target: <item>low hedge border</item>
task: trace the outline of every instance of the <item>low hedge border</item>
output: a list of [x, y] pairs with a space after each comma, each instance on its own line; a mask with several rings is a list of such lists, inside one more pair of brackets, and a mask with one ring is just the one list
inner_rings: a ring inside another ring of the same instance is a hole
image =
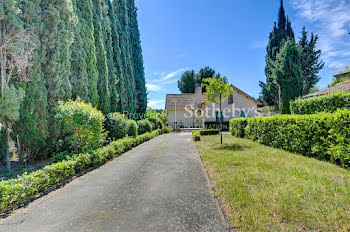
[[200, 141], [200, 136], [215, 135], [216, 135], [220, 133], [220, 130], [218, 129], [205, 129], [201, 130], [197, 130], [192, 132], [192, 137], [194, 141]]
[[200, 141], [201, 140], [200, 137], [200, 131], [193, 131], [192, 133], [192, 137], [194, 141]]
[[301, 114], [299, 115], [308, 114], [315, 114], [321, 112], [326, 112], [331, 113], [335, 112], [339, 109], [350, 109], [350, 92], [338, 92], [336, 93], [329, 94], [322, 96], [309, 98], [307, 99], [298, 99], [294, 101], [291, 102], [290, 107], [292, 114]]
[[[205, 122], [204, 124], [206, 129], [219, 129], [220, 131], [221, 127], [221, 123], [219, 122]], [[229, 121], [226, 121], [222, 122], [222, 130], [225, 131], [229, 131]]]
[[[293, 152], [331, 162], [346, 168], [350, 168], [350, 110], [339, 110], [335, 113], [321, 113], [310, 115], [288, 115], [268, 117], [254, 118], [248, 119], [244, 137], [265, 145], [284, 149]], [[232, 129], [236, 122], [232, 121]]]
[[6, 217], [15, 209], [20, 208], [28, 204], [32, 201], [50, 192], [63, 186], [78, 176], [80, 176], [104, 164], [109, 160], [118, 157], [123, 153], [163, 133], [162, 129], [158, 129], [150, 133], [149, 132], [136, 137], [128, 137], [111, 142], [109, 145], [102, 147], [90, 153], [77, 154], [67, 160], [45, 166], [43, 169], [27, 174], [25, 173], [17, 178], [0, 182], [0, 213], [1, 211], [0, 217]]
[[248, 122], [246, 118], [235, 118], [230, 120], [230, 131], [233, 136], [241, 138], [244, 138], [245, 134], [245, 129], [247, 125]]

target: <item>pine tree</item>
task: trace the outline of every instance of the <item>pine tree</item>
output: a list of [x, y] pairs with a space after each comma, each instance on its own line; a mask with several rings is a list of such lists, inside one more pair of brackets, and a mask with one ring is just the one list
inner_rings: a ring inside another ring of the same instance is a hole
[[196, 78], [195, 71], [193, 70], [189, 71], [187, 71], [184, 73], [182, 75], [180, 79], [179, 81], [178, 79], [178, 87], [182, 94], [183, 93], [194, 93], [195, 91]]
[[299, 45], [301, 49], [301, 63], [303, 72], [304, 80], [304, 86], [303, 93], [304, 95], [308, 94], [313, 87], [317, 84], [320, 79], [317, 75], [322, 68], [323, 68], [325, 64], [323, 61], [319, 61], [321, 56], [321, 50], [316, 50], [316, 44], [318, 40], [318, 35], [311, 34], [310, 42], [308, 39], [308, 34], [304, 26], [302, 33], [302, 37], [300, 38]]
[[125, 78], [124, 86], [122, 88], [122, 92], [120, 93], [122, 102], [122, 107], [123, 111], [127, 111], [130, 113], [136, 112], [136, 87], [132, 56], [132, 50], [130, 40], [130, 34], [128, 18], [128, 11], [127, 6], [125, 0], [115, 0], [113, 3], [114, 8], [114, 12], [119, 21], [121, 27], [117, 27], [120, 37], [120, 41], [121, 55], [123, 66], [123, 71]]
[[122, 58], [120, 43], [120, 35], [117, 33], [121, 31], [120, 29], [121, 25], [120, 25], [118, 17], [115, 15], [114, 6], [110, 0], [104, 0], [107, 2], [108, 10], [108, 14], [110, 22], [111, 30], [112, 41], [113, 51], [113, 59], [116, 71], [117, 78], [118, 82], [116, 88], [117, 93], [119, 96], [118, 103], [116, 107], [111, 105], [111, 112], [118, 112], [116, 111], [122, 112], [124, 111], [123, 104], [122, 99], [121, 101], [123, 90], [124, 88], [125, 90], [125, 80], [124, 69], [123, 65]]
[[49, 136], [51, 148], [56, 143], [61, 131], [60, 123], [55, 119], [55, 107], [58, 100], [67, 100], [71, 98], [72, 92], [72, 88], [70, 83], [71, 67], [71, 46], [74, 40], [74, 31], [77, 20], [73, 8], [72, 1], [68, 0], [62, 0], [58, 1], [52, 0], [42, 0], [41, 4], [42, 14], [42, 22], [43, 24], [41, 36], [41, 41], [42, 51], [41, 55], [43, 59], [42, 63], [42, 70], [45, 76], [48, 93], [49, 128]]
[[94, 32], [96, 52], [97, 61], [97, 65], [99, 73], [98, 85], [99, 101], [98, 107], [103, 113], [108, 114], [110, 111], [110, 97], [108, 83], [108, 76], [109, 78], [107, 62], [106, 53], [103, 34], [102, 27], [102, 8], [103, 6], [101, 0], [93, 0], [93, 14]]
[[146, 88], [144, 66], [142, 52], [141, 42], [139, 28], [137, 18], [137, 9], [135, 6], [135, 0], [128, 0], [127, 2], [129, 19], [130, 31], [130, 36], [132, 48], [132, 55], [134, 67], [135, 76], [136, 90], [136, 95], [137, 113], [141, 114], [145, 113], [147, 106], [147, 92]]
[[275, 83], [274, 79], [272, 75], [272, 67], [278, 53], [283, 46], [285, 42], [289, 39], [295, 40], [295, 36], [292, 28], [290, 20], [286, 16], [283, 3], [283, 0], [281, 0], [281, 5], [279, 10], [278, 21], [274, 23], [273, 31], [270, 34], [267, 49], [266, 61], [265, 74], [267, 78], [265, 83], [261, 82], [260, 85], [263, 88], [262, 91], [264, 101], [269, 105], [276, 105], [278, 101], [278, 88]]
[[117, 92], [117, 86], [118, 82], [117, 75], [117, 71], [116, 67], [114, 63], [114, 55], [112, 35], [111, 28], [111, 24], [109, 14], [109, 6], [108, 2], [111, 0], [106, 0], [100, 3], [103, 5], [102, 18], [102, 23], [101, 21], [103, 31], [103, 35], [105, 46], [108, 71], [109, 76], [108, 77], [108, 84], [110, 96], [110, 112], [117, 112], [118, 104], [119, 100], [119, 96]]

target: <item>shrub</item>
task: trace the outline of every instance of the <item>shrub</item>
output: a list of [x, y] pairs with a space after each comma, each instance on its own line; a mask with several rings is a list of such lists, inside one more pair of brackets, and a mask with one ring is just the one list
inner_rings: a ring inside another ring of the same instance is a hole
[[152, 125], [149, 120], [145, 119], [146, 120], [141, 120], [137, 121], [138, 129], [138, 134], [140, 135], [145, 133], [153, 131], [152, 130]]
[[127, 125], [127, 135], [131, 137], [135, 137], [134, 138], [138, 135], [138, 126], [136, 122], [137, 121], [132, 120], [128, 120]]
[[29, 174], [25, 173], [17, 178], [5, 181], [0, 181], [0, 212], [4, 212], [12, 207], [21, 203], [41, 192], [46, 190], [55, 185], [89, 168], [101, 165], [136, 146], [153, 138], [161, 134], [162, 130], [155, 130], [150, 133], [148, 132], [135, 138], [129, 137], [111, 142], [109, 145], [99, 148], [93, 152], [87, 153], [77, 154], [65, 160], [52, 164], [46, 166], [42, 169]]
[[205, 130], [200, 130], [200, 134], [201, 136], [210, 135], [216, 135], [220, 133], [220, 130], [218, 129], [203, 129]]
[[244, 131], [247, 125], [247, 119], [245, 118], [235, 118], [230, 120], [230, 131], [232, 135], [237, 137], [244, 138], [245, 134], [245, 132]]
[[84, 102], [79, 99], [75, 101], [71, 101], [65, 102], [59, 101], [57, 108], [57, 117], [63, 121], [73, 132], [73, 138], [71, 144], [75, 152], [83, 152], [91, 149], [95, 149], [100, 146], [104, 139], [104, 133], [103, 124], [105, 120], [104, 115], [100, 111], [96, 109], [90, 104]]
[[292, 114], [313, 114], [321, 112], [329, 112], [331, 113], [336, 111], [339, 109], [350, 109], [350, 92], [337, 92], [339, 93], [335, 93], [322, 96], [305, 99], [298, 99], [294, 101], [290, 104]]
[[66, 160], [73, 156], [73, 154], [71, 153], [65, 152], [61, 152], [56, 154], [51, 158], [51, 162], [54, 163], [56, 163], [61, 161]]
[[[221, 129], [221, 125], [220, 122], [205, 122], [204, 125], [205, 123], [205, 128], [208, 129]], [[223, 131], [229, 131], [229, 122], [227, 121], [223, 122], [222, 123], [222, 127]]]
[[193, 140], [196, 141], [200, 141], [200, 131], [193, 131], [192, 134]]
[[117, 140], [125, 137], [127, 133], [128, 129], [128, 120], [125, 116], [125, 115], [118, 113], [111, 113], [107, 115], [106, 124], [106, 129], [109, 133], [108, 134], [109, 139], [112, 140]]
[[340, 110], [335, 113], [322, 113], [311, 115], [291, 115], [257, 118], [249, 119], [245, 132], [245, 137], [266, 145], [279, 148], [324, 160], [333, 162], [343, 167], [350, 167], [350, 110]]

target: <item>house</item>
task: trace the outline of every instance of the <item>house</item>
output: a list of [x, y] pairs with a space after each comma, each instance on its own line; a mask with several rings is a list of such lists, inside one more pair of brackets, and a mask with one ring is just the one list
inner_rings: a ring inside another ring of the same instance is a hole
[[346, 81], [335, 85], [335, 86], [330, 87], [323, 90], [318, 91], [304, 96], [301, 98], [308, 98], [320, 96], [332, 93], [344, 91], [350, 91], [350, 81]]
[[238, 88], [232, 85], [231, 86], [233, 90], [233, 94], [229, 96], [227, 100], [222, 103], [222, 110], [220, 116], [220, 104], [206, 103], [207, 97], [203, 94], [201, 85], [196, 85], [195, 93], [176, 94], [167, 94], [166, 97], [165, 109], [168, 113], [168, 120], [172, 127], [173, 128], [204, 128], [206, 122], [220, 122], [220, 118], [224, 122], [228, 121], [233, 118], [240, 117], [248, 117], [246, 118], [261, 116], [257, 111], [257, 106], [261, 105], [261, 103]]

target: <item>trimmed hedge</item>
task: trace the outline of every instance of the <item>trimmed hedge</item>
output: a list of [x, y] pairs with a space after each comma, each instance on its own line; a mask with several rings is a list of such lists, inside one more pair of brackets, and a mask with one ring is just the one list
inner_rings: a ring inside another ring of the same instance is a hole
[[140, 135], [145, 133], [153, 131], [152, 130], [152, 126], [151, 122], [147, 119], [143, 120], [141, 120], [137, 121], [138, 129], [138, 134]]
[[201, 130], [198, 131], [200, 131], [200, 135], [202, 136], [209, 135], [216, 135], [220, 133], [220, 130], [218, 129], [205, 129]]
[[246, 127], [248, 122], [246, 118], [235, 118], [230, 120], [230, 131], [233, 136], [237, 137], [244, 138], [245, 134], [245, 129]]
[[350, 167], [350, 110], [340, 110], [335, 113], [322, 113], [311, 115], [288, 115], [248, 119], [248, 123], [245, 129], [245, 138], [247, 138], [272, 147], [281, 148], [292, 152], [299, 153], [306, 156], [315, 157], [321, 160], [326, 160], [346, 168]]
[[192, 133], [192, 137], [194, 141], [200, 141], [201, 140], [200, 137], [200, 131], [193, 131]]
[[[204, 122], [206, 130], [207, 129], [221, 129], [221, 125], [220, 122]], [[229, 131], [229, 121], [224, 121], [226, 122], [222, 122], [222, 127], [223, 131]]]
[[301, 114], [299, 115], [308, 114], [313, 114], [321, 112], [328, 112], [330, 113], [335, 112], [339, 109], [350, 109], [350, 92], [337, 92], [339, 93], [335, 93], [322, 96], [305, 99], [298, 99], [292, 102], [291, 102], [290, 106], [292, 114]]
[[0, 212], [3, 212], [17, 205], [22, 203], [41, 192], [45, 191], [61, 182], [66, 180], [90, 168], [99, 166], [105, 163], [109, 160], [119, 156], [123, 153], [138, 145], [151, 139], [161, 134], [163, 130], [155, 130], [155, 131], [138, 136], [136, 138], [128, 137], [112, 142], [108, 145], [100, 148], [90, 153], [76, 154], [66, 160], [46, 166], [42, 169], [29, 174], [25, 173], [21, 176], [15, 179], [0, 182]]

